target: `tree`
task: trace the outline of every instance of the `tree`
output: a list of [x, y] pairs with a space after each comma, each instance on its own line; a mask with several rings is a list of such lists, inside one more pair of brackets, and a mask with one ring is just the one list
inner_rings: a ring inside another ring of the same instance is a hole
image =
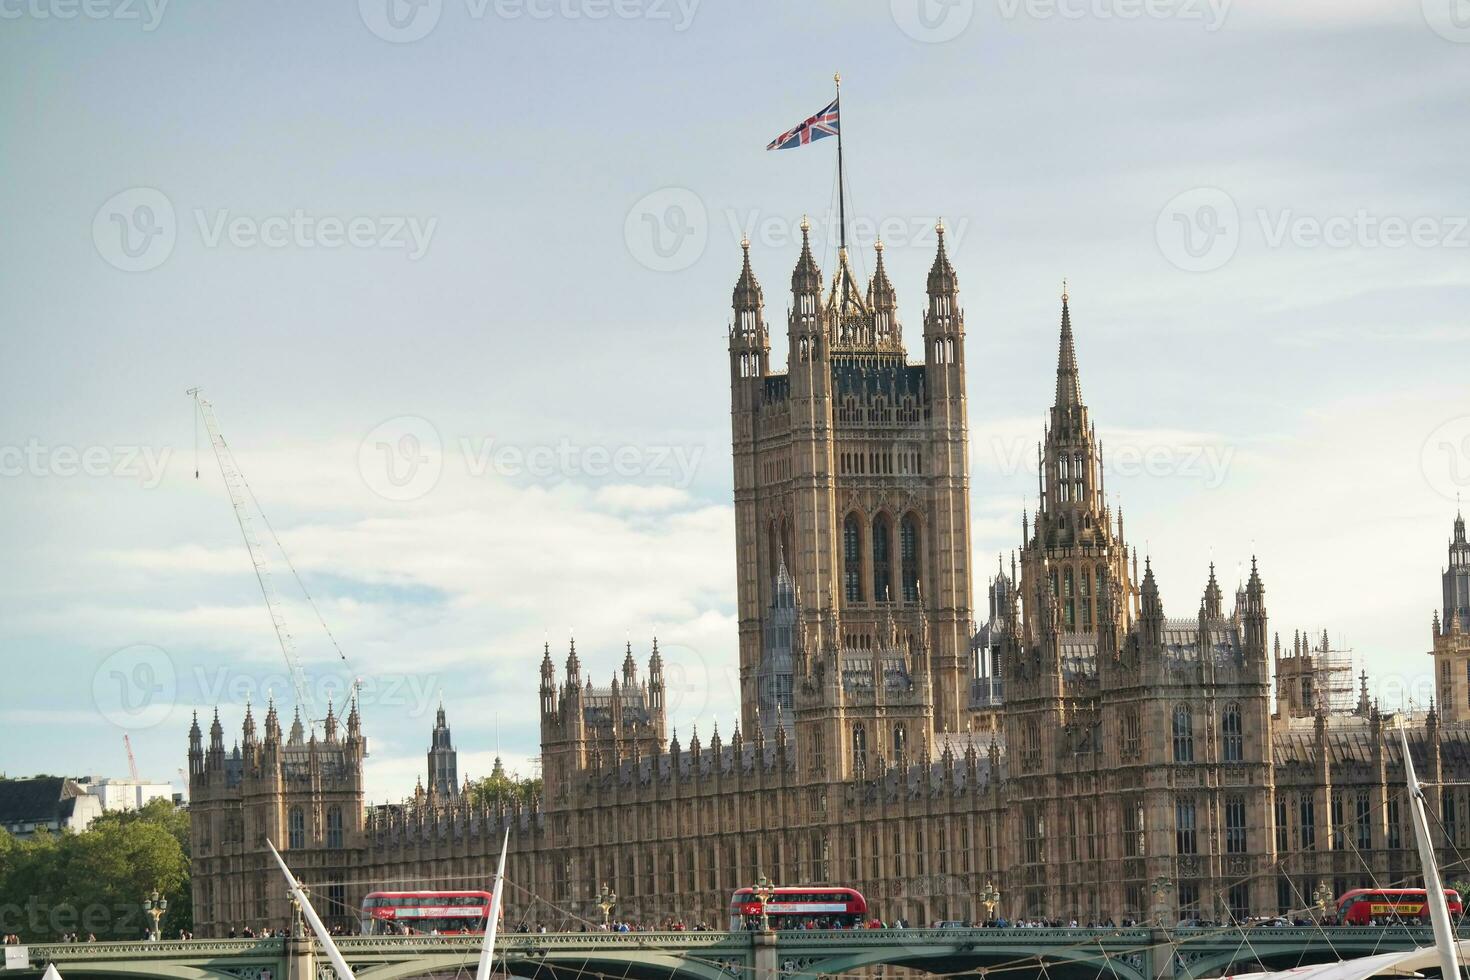
[[469, 783], [468, 788], [468, 799], [474, 806], [492, 806], [498, 803], [516, 803], [527, 804], [542, 794], [542, 782], [540, 778], [522, 779], [515, 772], [507, 775], [501, 770], [491, 775]]
[[164, 936], [192, 927], [192, 902], [188, 873], [188, 816], [166, 801], [158, 800], [139, 811], [106, 813], [82, 833], [38, 833], [21, 842], [0, 830], [0, 894], [6, 902], [0, 906], [0, 933], [19, 933], [26, 941], [56, 939], [67, 933], [94, 934], [100, 939], [138, 939], [151, 925], [140, 904], [156, 889], [169, 901], [168, 913], [160, 925]]

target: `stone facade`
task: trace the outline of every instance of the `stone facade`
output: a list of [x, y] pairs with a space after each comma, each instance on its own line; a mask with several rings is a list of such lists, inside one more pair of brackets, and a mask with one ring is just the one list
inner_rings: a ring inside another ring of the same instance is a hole
[[[972, 625], [964, 317], [942, 230], [925, 292], [922, 363], [910, 363], [880, 246], [871, 280], [860, 289], [845, 251], [827, 291], [804, 235], [792, 281], [786, 372], [772, 371], [762, 289], [746, 252], [734, 294], [730, 339], [741, 720], [732, 733], [681, 741], [666, 730], [663, 660], [653, 640], [643, 676], [630, 643], [610, 684], [595, 685], [572, 644], [559, 671], [548, 645], [540, 661], [541, 795], [493, 800], [454, 788], [454, 751], [442, 708], [431, 737], [428, 786], [400, 805], [364, 809], [361, 772], [366, 743], [355, 703], [342, 736], [330, 714], [321, 740], [295, 726], [284, 739], [272, 705], [261, 738], [247, 709], [240, 743], [227, 754], [217, 714], [206, 747], [197, 720], [190, 734], [195, 919], [200, 935], [286, 919], [287, 903], [263, 847], [269, 836], [320, 898], [323, 915], [348, 925], [367, 890], [396, 887], [477, 887], [489, 880], [504, 827], [511, 828], [510, 914], [556, 925], [601, 918], [593, 903], [603, 882], [619, 895], [617, 915], [721, 923], [731, 891], [764, 873], [779, 883], [838, 881], [862, 888], [880, 917], [918, 922], [983, 918], [980, 894], [993, 885], [1005, 915], [1086, 920], [1242, 916], [1309, 907], [1318, 889], [1401, 882], [1414, 864], [1395, 722], [1362, 695], [1351, 710], [1314, 701], [1309, 684], [1326, 653], [1297, 635], [1288, 654], [1269, 628], [1265, 582], [1255, 560], [1229, 606], [1211, 566], [1195, 614], [1168, 617], [1148, 556], [1140, 564], [1104, 491], [1102, 449], [1083, 399], [1069, 296], [1063, 293], [1055, 397], [1038, 449], [1038, 509], [1023, 516], [1019, 552], [990, 579], [988, 620]], [[1434, 789], [1447, 878], [1467, 873], [1456, 852], [1470, 843], [1470, 645], [1459, 583], [1470, 582], [1463, 521], [1458, 519], [1434, 646], [1442, 704], [1406, 718], [1421, 779], [1463, 784]]]

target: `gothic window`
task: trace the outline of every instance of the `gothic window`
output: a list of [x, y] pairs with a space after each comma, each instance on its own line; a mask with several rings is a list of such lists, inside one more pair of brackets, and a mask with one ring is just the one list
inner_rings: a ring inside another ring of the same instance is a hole
[[343, 828], [342, 811], [340, 806], [332, 805], [327, 811], [326, 847], [331, 848], [341, 848], [343, 844]]
[[1133, 759], [1138, 757], [1140, 753], [1141, 731], [1139, 709], [1134, 706], [1123, 708], [1122, 717], [1122, 754], [1125, 759]]
[[843, 542], [844, 566], [844, 581], [845, 597], [848, 602], [862, 602], [861, 575], [861, 537], [858, 519], [855, 514], [849, 514], [844, 523]]
[[1361, 852], [1371, 848], [1371, 822], [1369, 798], [1366, 793], [1358, 793], [1355, 803], [1356, 845]]
[[1024, 771], [1033, 772], [1038, 771], [1041, 767], [1042, 754], [1039, 722], [1034, 718], [1026, 719], [1023, 725], [1022, 752], [1022, 767]]
[[893, 597], [891, 592], [890, 537], [890, 526], [888, 518], [884, 515], [879, 515], [872, 525], [873, 598], [878, 601], [890, 601]]
[[1224, 809], [1225, 827], [1225, 850], [1227, 854], [1246, 854], [1247, 839], [1246, 834], [1246, 806], [1243, 796], [1231, 796], [1226, 798]]
[[1045, 862], [1045, 835], [1044, 818], [1038, 811], [1037, 806], [1026, 806], [1023, 815], [1023, 863], [1038, 864]]
[[1276, 849], [1279, 855], [1285, 855], [1289, 848], [1288, 809], [1287, 801], [1283, 798], [1278, 798], [1275, 802], [1274, 810], [1275, 836]]
[[1299, 804], [1299, 833], [1301, 850], [1308, 851], [1315, 850], [1316, 843], [1315, 826], [1315, 806], [1313, 796], [1309, 793], [1300, 795]]
[[1074, 499], [1082, 502], [1085, 498], [1085, 488], [1084, 484], [1085, 468], [1083, 464], [1083, 454], [1079, 452], [1075, 454], [1073, 472], [1074, 482]]
[[1227, 899], [1227, 907], [1232, 920], [1237, 923], [1245, 921], [1249, 915], [1250, 896], [1248, 883], [1238, 882], [1230, 886]]
[[1388, 837], [1387, 846], [1391, 849], [1398, 849], [1402, 847], [1400, 820], [1400, 809], [1398, 797], [1391, 797], [1387, 803], [1387, 829]]
[[1240, 706], [1234, 702], [1226, 705], [1222, 717], [1222, 754], [1224, 762], [1243, 762], [1243, 736]]
[[1064, 609], [1064, 627], [1069, 630], [1075, 629], [1074, 581], [1072, 568], [1068, 568], [1064, 570], [1063, 583]]
[[1192, 798], [1181, 798], [1176, 801], [1176, 853], [1182, 855], [1192, 855], [1197, 853], [1196, 804]]
[[1194, 742], [1192, 709], [1187, 705], [1180, 704], [1174, 708], [1172, 720], [1173, 760], [1177, 763], [1188, 763], [1194, 761]]
[[866, 751], [866, 735], [865, 726], [861, 723], [855, 723], [852, 730], [852, 747], [854, 772], [861, 773], [865, 771], [867, 758]]
[[289, 810], [288, 819], [288, 848], [296, 849], [305, 847], [305, 827], [304, 812], [300, 806], [294, 806]]
[[916, 602], [919, 598], [920, 581], [919, 574], [919, 534], [917, 518], [912, 512], [902, 518], [900, 529], [900, 552], [903, 598], [905, 602]]
[[893, 749], [895, 758], [903, 758], [906, 752], [906, 731], [904, 723], [898, 722], [893, 727]]

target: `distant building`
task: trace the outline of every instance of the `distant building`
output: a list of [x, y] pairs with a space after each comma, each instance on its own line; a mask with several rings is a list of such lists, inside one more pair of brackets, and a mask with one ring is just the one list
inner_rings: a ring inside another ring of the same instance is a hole
[[171, 784], [137, 779], [107, 777], [93, 781], [89, 776], [76, 780], [84, 792], [99, 799], [104, 812], [140, 809], [154, 799], [173, 800], [174, 793]]
[[82, 831], [104, 811], [101, 799], [88, 793], [85, 783], [70, 778], [51, 776], [38, 776], [19, 779], [0, 779], [0, 827], [16, 838], [27, 838], [39, 831], [58, 833], [64, 830]]
[[[401, 805], [366, 809], [362, 786], [366, 744], [355, 700], [342, 739], [330, 711], [323, 739], [283, 733], [273, 704], [260, 739], [247, 706], [239, 745], [227, 753], [217, 712], [206, 740], [196, 720], [189, 734], [194, 923], [205, 936], [245, 922], [285, 926], [291, 909], [265, 848], [284, 839], [291, 869], [312, 883], [332, 924], [350, 926], [367, 890], [415, 883], [487, 882], [509, 829], [508, 877], [527, 916], [597, 915], [601, 885], [618, 894], [617, 914], [639, 922], [719, 922], [735, 889], [765, 875], [780, 883], [839, 882], [861, 889], [880, 918], [924, 922], [984, 918], [1230, 920], [1303, 911], [1321, 891], [1411, 880], [1416, 866], [1398, 721], [1352, 683], [1349, 652], [1295, 630], [1289, 651], [1269, 627], [1264, 579], [1254, 558], [1230, 605], [1212, 565], [1201, 592], [1172, 599], [1169, 617], [1152, 561], [1127, 547], [1123, 517], [1104, 494], [1102, 449], [1084, 401], [1068, 294], [1062, 294], [1055, 392], [1040, 443], [1037, 506], [1021, 515], [1017, 556], [989, 582], [989, 620], [972, 628], [965, 330], [956, 274], [940, 236], [922, 307], [923, 362], [910, 363], [881, 251], [863, 288], [843, 251], [828, 293], [804, 229], [789, 302], [786, 371], [774, 371], [762, 292], [746, 253], [733, 294], [729, 338], [741, 718], [729, 733], [668, 732], [665, 667], [655, 639], [642, 678], [630, 644], [607, 685], [595, 684], [573, 644], [561, 670], [543, 646], [539, 690], [543, 785], [525, 797], [454, 792], [454, 748], [443, 712], [435, 719], [427, 786]], [[1439, 703], [1401, 718], [1435, 819], [1434, 842], [1449, 882], [1470, 870], [1470, 545], [1457, 519], [1434, 639]], [[979, 898], [993, 888], [1004, 896], [992, 911]]]

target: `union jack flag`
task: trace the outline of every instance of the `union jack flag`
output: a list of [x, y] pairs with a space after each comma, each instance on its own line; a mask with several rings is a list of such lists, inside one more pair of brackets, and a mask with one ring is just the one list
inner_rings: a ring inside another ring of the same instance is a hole
[[806, 145], [819, 139], [839, 134], [839, 102], [835, 98], [828, 106], [791, 129], [777, 137], [768, 144], [767, 150], [785, 149]]

